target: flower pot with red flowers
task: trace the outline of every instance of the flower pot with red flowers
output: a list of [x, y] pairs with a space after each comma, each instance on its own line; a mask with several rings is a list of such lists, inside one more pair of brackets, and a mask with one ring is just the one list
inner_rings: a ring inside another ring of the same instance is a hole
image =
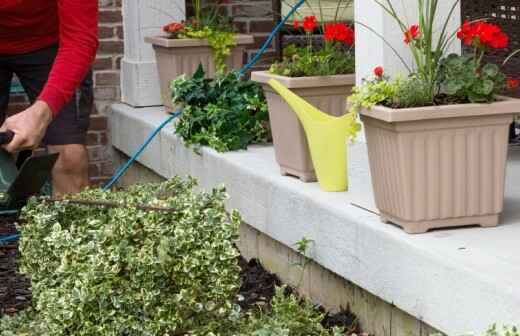
[[[381, 214], [382, 221], [396, 224], [410, 233], [422, 233], [431, 229], [477, 225], [488, 227], [497, 226], [503, 209], [504, 191], [509, 126], [520, 109], [520, 101], [499, 95], [519, 84], [515, 80], [506, 78], [498, 65], [483, 62], [483, 56], [489, 51], [504, 48], [508, 45], [508, 36], [495, 24], [484, 22], [465, 23], [453, 37], [441, 31], [437, 45], [432, 43], [436, 10], [439, 0], [433, 0], [427, 9], [420, 0], [421, 23], [407, 28], [393, 10], [388, 0], [375, 0], [395, 18], [404, 31], [404, 42], [408, 44], [415, 61], [415, 70], [404, 76], [391, 79], [385, 76], [383, 69], [377, 69], [375, 78], [354, 89], [350, 101], [353, 110], [360, 112], [365, 128], [376, 204]], [[446, 55], [446, 46], [456, 38], [474, 49], [473, 56]]]
[[170, 112], [174, 107], [171, 101], [170, 82], [182, 75], [191, 76], [195, 73], [201, 63], [208, 78], [214, 78], [217, 73], [223, 73], [228, 70], [235, 70], [242, 67], [246, 47], [254, 42], [253, 36], [234, 33], [229, 19], [218, 14], [218, 3], [206, 8], [202, 8], [201, 0], [194, 0], [195, 17], [181, 23], [173, 22], [163, 27], [164, 36], [145, 37], [145, 41], [152, 44], [156, 55], [162, 97], [164, 104]]
[[[281, 170], [282, 175], [288, 175], [296, 177], [305, 182], [316, 182], [316, 175], [304, 130], [295, 113], [285, 101], [268, 83], [271, 79], [275, 79], [311, 104], [330, 115], [341, 116], [346, 113], [346, 99], [355, 83], [355, 62], [351, 51], [344, 47], [354, 45], [354, 32], [349, 26], [343, 23], [323, 23], [319, 28], [317, 18], [313, 16], [307, 16], [302, 23], [295, 21], [294, 26], [305, 31], [309, 41], [308, 46], [301, 48], [290, 46], [285, 49], [283, 60], [272, 65], [269, 71], [252, 72], [252, 80], [261, 83], [268, 103], [270, 119], [276, 158]], [[325, 44], [321, 49], [313, 48], [312, 35], [316, 30], [322, 30], [324, 34]]]

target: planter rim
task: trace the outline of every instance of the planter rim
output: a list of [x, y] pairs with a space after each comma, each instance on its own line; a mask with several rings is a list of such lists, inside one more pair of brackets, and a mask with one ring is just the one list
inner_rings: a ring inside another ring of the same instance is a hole
[[398, 109], [377, 105], [369, 109], [361, 109], [360, 114], [364, 116], [391, 123], [394, 122], [399, 122], [442, 119], [466, 117], [512, 114], [520, 114], [520, 99], [500, 96], [498, 101], [487, 104], [481, 104], [473, 103], [453, 105], [445, 105]]
[[355, 85], [356, 79], [355, 74], [324, 76], [296, 77], [283, 76], [272, 74], [268, 71], [253, 71], [251, 77], [252, 80], [266, 85], [271, 79], [276, 79], [286, 87], [290, 89], [301, 88], [326, 87]]
[[[167, 48], [192, 47], [202, 47], [209, 46], [207, 39], [196, 39], [192, 38], [178, 39], [172, 39], [163, 35], [161, 36], [149, 36], [144, 38], [145, 42], [151, 44], [155, 46], [159, 46]], [[254, 43], [254, 37], [251, 35], [239, 34], [235, 34], [235, 41], [237, 45], [245, 45]]]

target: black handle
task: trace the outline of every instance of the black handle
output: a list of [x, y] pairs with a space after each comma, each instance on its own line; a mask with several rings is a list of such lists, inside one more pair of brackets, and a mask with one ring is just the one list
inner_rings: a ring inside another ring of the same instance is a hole
[[9, 144], [12, 140], [14, 137], [15, 133], [11, 131], [7, 131], [5, 132], [0, 132], [0, 145], [2, 145]]

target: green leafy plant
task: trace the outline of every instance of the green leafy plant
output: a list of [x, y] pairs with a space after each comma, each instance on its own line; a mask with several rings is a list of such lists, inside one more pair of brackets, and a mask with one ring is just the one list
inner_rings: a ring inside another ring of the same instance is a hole
[[298, 48], [294, 45], [290, 45], [284, 49], [284, 56], [282, 61], [276, 62], [270, 67], [270, 73], [283, 76], [294, 77], [324, 76], [350, 74], [355, 72], [355, 61], [353, 57], [344, 51], [338, 48], [322, 49], [309, 53], [307, 48]]
[[261, 87], [253, 82], [240, 79], [236, 73], [230, 73], [226, 75], [220, 75], [214, 80], [204, 79], [204, 70], [200, 66], [198, 70], [191, 78], [180, 77], [172, 82], [172, 100], [174, 104], [184, 105], [184, 112], [176, 128], [176, 133], [181, 136], [187, 145], [209, 146], [220, 152], [245, 149], [251, 144], [258, 143], [267, 143], [270, 139], [270, 133], [268, 127], [268, 118], [267, 105]]
[[[486, 333], [481, 336], [520, 336], [520, 329], [514, 326], [505, 326], [501, 329], [500, 329], [495, 325], [493, 325]], [[442, 334], [438, 333], [436, 334], [429, 335], [432, 336], [443, 336]]]
[[502, 73], [497, 65], [489, 63], [482, 66], [476, 62], [474, 58], [466, 56], [461, 56], [452, 54], [442, 60], [440, 72], [440, 93], [460, 102], [484, 103], [493, 102], [496, 95], [502, 92], [506, 89], [506, 76]]
[[432, 105], [430, 93], [430, 87], [422, 80], [412, 75], [411, 77], [397, 80], [393, 83], [395, 91], [390, 99], [386, 104], [387, 105], [396, 108], [400, 108], [419, 107]]
[[215, 64], [218, 73], [223, 73], [227, 70], [227, 66], [226, 62], [232, 51], [232, 48], [236, 46], [235, 35], [233, 32], [216, 30], [209, 27], [205, 27], [200, 30], [190, 30], [186, 31], [184, 36], [190, 38], [203, 39], [207, 39], [209, 44], [212, 49], [214, 54]]
[[[241, 221], [237, 213], [227, 215], [224, 203], [227, 196], [221, 187], [209, 193], [194, 193], [195, 182], [175, 179], [160, 185], [135, 186], [127, 191], [106, 193], [98, 190], [84, 192], [73, 199], [122, 204], [122, 207], [84, 206], [66, 202], [58, 203], [31, 201], [22, 214], [26, 224], [20, 228], [23, 236], [21, 243], [22, 271], [31, 276], [34, 305], [34, 311], [1, 321], [0, 336], [24, 335], [37, 336], [114, 336], [173, 335], [196, 334], [200, 335], [223, 334], [230, 324], [235, 324], [239, 314], [238, 307], [234, 303], [239, 286], [238, 252], [234, 245], [238, 235], [238, 228]], [[174, 209], [174, 211], [145, 211], [134, 205]]]
[[351, 96], [349, 96], [348, 100], [350, 104], [350, 111], [357, 113], [362, 109], [369, 109], [378, 104], [381, 104], [389, 102], [396, 96], [396, 93], [400, 84], [400, 78], [392, 81], [382, 77], [378, 79], [370, 81], [366, 81], [361, 85], [353, 88]]
[[321, 325], [324, 315], [318, 312], [312, 304], [305, 300], [301, 300], [293, 294], [285, 295], [285, 288], [281, 287], [276, 289], [276, 294], [272, 302], [272, 313], [268, 313], [261, 311], [251, 314], [248, 319], [243, 320], [242, 326], [237, 334], [239, 336], [336, 336], [345, 335], [345, 331], [337, 328], [331, 331], [327, 330]]
[[[418, 0], [418, 11], [419, 23], [410, 26], [405, 23], [399, 16], [393, 5], [391, 0], [375, 0], [395, 21], [401, 29], [405, 37], [405, 42], [409, 47], [415, 61], [417, 77], [425, 82], [428, 87], [432, 103], [436, 92], [439, 67], [442, 59], [445, 55], [451, 41], [456, 37], [448, 31], [449, 23], [454, 15], [460, 0], [454, 1], [450, 8], [448, 14], [442, 21], [442, 27], [439, 31], [436, 26], [438, 5], [440, 0]], [[412, 71], [410, 66], [405, 63], [404, 64], [411, 73]]]
[[[376, 79], [372, 81], [365, 81], [362, 88], [355, 88], [355, 96], [351, 99], [352, 109], [369, 108], [375, 104], [383, 104], [394, 108], [449, 104], [471, 103], [490, 103], [496, 101], [498, 95], [506, 90], [518, 87], [518, 81], [505, 76], [499, 66], [494, 64], [486, 64], [483, 60], [486, 53], [492, 50], [505, 49], [508, 45], [509, 39], [499, 26], [485, 21], [466, 22], [454, 33], [448, 32], [449, 23], [460, 0], [453, 1], [445, 18], [437, 20], [439, 0], [418, 0], [418, 23], [409, 26], [398, 15], [391, 0], [375, 0], [395, 21], [401, 29], [415, 63], [414, 67], [407, 64], [402, 56], [395, 52], [409, 72], [408, 79], [386, 83], [391, 80], [383, 75], [382, 67], [375, 68]], [[470, 56], [446, 55], [449, 46], [456, 37], [473, 49], [474, 53]], [[441, 28], [436, 27], [436, 22], [441, 22]]]
[[501, 330], [495, 325], [494, 324], [487, 332], [485, 336], [520, 336], [520, 329], [514, 326], [504, 326]]
[[207, 39], [209, 44], [213, 51], [215, 59], [215, 66], [218, 73], [223, 73], [227, 70], [227, 66], [226, 62], [231, 53], [233, 47], [236, 46], [235, 35], [232, 27], [230, 18], [221, 14], [219, 10], [220, 0], [205, 7], [201, 0], [194, 0], [192, 4], [195, 12], [195, 16], [181, 23], [175, 22], [171, 22], [163, 27], [163, 31], [167, 33], [170, 38], [179, 39], [185, 38], [202, 39]]
[[[318, 22], [315, 16], [309, 16], [304, 18], [303, 25], [297, 20], [294, 21], [295, 28], [299, 30], [302, 25], [308, 39], [307, 47], [299, 48], [293, 45], [285, 47], [283, 60], [279, 62], [275, 62], [270, 68], [270, 72], [277, 75], [292, 77], [325, 76], [348, 74], [354, 73], [355, 68], [355, 59], [351, 52], [352, 45], [354, 44], [354, 31], [347, 25], [343, 23], [323, 24], [323, 29], [325, 44], [324, 48], [313, 48], [313, 39], [312, 35], [318, 27]], [[345, 51], [344, 46], [349, 46], [351, 48]]]

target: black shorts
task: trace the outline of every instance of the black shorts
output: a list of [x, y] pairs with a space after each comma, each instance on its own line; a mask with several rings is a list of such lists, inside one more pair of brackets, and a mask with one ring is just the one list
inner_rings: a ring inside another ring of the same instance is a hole
[[[4, 122], [9, 101], [11, 82], [14, 74], [18, 77], [31, 103], [35, 101], [43, 89], [46, 83], [58, 50], [57, 45], [21, 55], [0, 55], [0, 123]], [[91, 112], [94, 106], [92, 73], [89, 73], [71, 100], [52, 121], [43, 140], [43, 144], [51, 145], [85, 144]]]

